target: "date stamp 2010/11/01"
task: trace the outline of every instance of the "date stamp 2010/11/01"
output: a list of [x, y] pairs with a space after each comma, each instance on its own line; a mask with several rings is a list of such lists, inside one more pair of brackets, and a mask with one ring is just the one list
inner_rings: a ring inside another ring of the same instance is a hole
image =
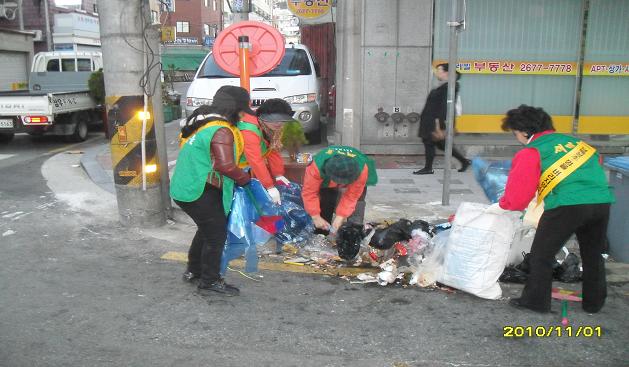
[[512, 338], [533, 337], [538, 338], [561, 337], [586, 337], [584, 338], [596, 337], [600, 338], [603, 334], [601, 326], [503, 326], [503, 337], [508, 338]]

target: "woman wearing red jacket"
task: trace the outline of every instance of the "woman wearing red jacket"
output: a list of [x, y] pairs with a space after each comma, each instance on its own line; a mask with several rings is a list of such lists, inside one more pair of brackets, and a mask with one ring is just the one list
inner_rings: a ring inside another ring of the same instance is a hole
[[258, 179], [265, 188], [275, 203], [280, 203], [280, 193], [275, 187], [276, 182], [288, 184], [288, 180], [284, 177], [285, 169], [281, 153], [281, 130], [284, 122], [292, 120], [293, 111], [288, 103], [282, 99], [268, 99], [256, 110], [256, 116], [247, 113], [238, 124], [244, 140], [244, 154], [239, 163], [239, 167], [250, 167], [252, 176]]
[[513, 160], [504, 195], [499, 201], [487, 210], [498, 214], [506, 210], [520, 211], [525, 209], [537, 193], [538, 202], [543, 200], [545, 210], [539, 222], [531, 250], [530, 273], [521, 297], [510, 301], [511, 305], [540, 312], [549, 312], [551, 308], [552, 266], [555, 262], [555, 256], [572, 234], [577, 234], [583, 268], [583, 309], [591, 314], [597, 312], [603, 307], [606, 296], [606, 282], [603, 256], [610, 206], [615, 200], [609, 188], [606, 175], [600, 163], [600, 157], [594, 148], [577, 138], [555, 132], [550, 116], [543, 109], [523, 105], [509, 111], [503, 121], [503, 130], [512, 131], [517, 140], [527, 147], [517, 153]]

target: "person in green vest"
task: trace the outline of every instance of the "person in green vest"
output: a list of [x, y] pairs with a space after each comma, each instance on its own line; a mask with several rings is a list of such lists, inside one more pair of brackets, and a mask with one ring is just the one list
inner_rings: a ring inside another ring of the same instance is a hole
[[289, 181], [284, 177], [285, 169], [281, 152], [282, 146], [281, 139], [283, 123], [293, 120], [293, 112], [289, 104], [284, 99], [268, 99], [256, 110], [256, 116], [246, 114], [238, 124], [244, 139], [244, 153], [239, 163], [239, 167], [249, 167], [253, 178], [257, 178], [267, 191], [274, 202], [280, 205], [280, 193], [276, 187], [276, 183], [288, 185]]
[[507, 210], [521, 211], [525, 209], [537, 193], [537, 203], [544, 203], [544, 212], [539, 222], [530, 253], [530, 273], [521, 297], [510, 301], [511, 305], [540, 312], [549, 312], [551, 308], [552, 273], [556, 254], [574, 233], [578, 239], [583, 269], [582, 307], [586, 312], [595, 313], [603, 307], [607, 294], [603, 254], [606, 248], [606, 235], [611, 203], [615, 201], [614, 196], [609, 187], [606, 175], [600, 163], [600, 156], [595, 149], [580, 139], [555, 132], [551, 118], [543, 109], [522, 105], [507, 112], [502, 125], [503, 130], [512, 132], [517, 140], [527, 147], [515, 154], [504, 194], [500, 201], [489, 208], [486, 212], [499, 214]]
[[240, 294], [238, 288], [226, 283], [220, 275], [220, 265], [224, 247], [227, 237], [227, 216], [231, 209], [235, 185], [244, 186], [250, 182], [250, 176], [236, 165], [243, 151], [242, 137], [236, 125], [244, 112], [252, 112], [249, 107], [249, 94], [244, 88], [231, 86], [222, 86], [215, 95], [210, 106], [202, 106], [195, 110], [183, 126], [181, 134], [181, 148], [171, 182], [170, 195], [181, 209], [189, 215], [198, 227], [188, 254], [188, 267], [182, 278], [187, 282], [198, 282], [198, 291], [203, 295], [219, 293], [231, 296]]
[[313, 157], [313, 161], [306, 169], [303, 182], [302, 196], [306, 212], [312, 217], [315, 227], [322, 231], [330, 231], [335, 232], [348, 219], [353, 222], [362, 224], [364, 220], [366, 186], [372, 186], [377, 184], [378, 179], [374, 160], [365, 155], [357, 149], [347, 146], [331, 146], [322, 150]]

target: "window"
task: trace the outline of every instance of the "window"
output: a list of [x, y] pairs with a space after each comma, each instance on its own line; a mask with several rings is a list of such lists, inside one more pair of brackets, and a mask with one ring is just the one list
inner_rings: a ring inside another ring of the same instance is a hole
[[204, 3], [205, 7], [208, 7], [209, 5], [208, 1], [210, 0], [204, 0]]
[[61, 68], [63, 72], [72, 72], [76, 71], [75, 64], [75, 59], [62, 59], [61, 62]]
[[93, 13], [97, 14], [98, 12], [98, 6], [97, 4], [93, 4]]
[[151, 15], [152, 23], [155, 24], [159, 24], [160, 22], [159, 18], [158, 13], [157, 11], [151, 11]]
[[[281, 62], [276, 68], [265, 74], [262, 76], [286, 76], [307, 75], [311, 75], [312, 71], [307, 53], [303, 50], [290, 48], [285, 50], [285, 54]], [[234, 78], [234, 76], [222, 70], [216, 63], [213, 57], [208, 57], [205, 63], [201, 67], [200, 78]]]
[[216, 11], [217, 9], [217, 2], [216, 0], [212, 0], [213, 2], [213, 10]]
[[203, 26], [204, 30], [204, 35], [210, 35], [210, 26], [208, 24], [204, 24]]
[[59, 60], [57, 59], [50, 59], [47, 64], [46, 71], [51, 72], [56, 72], [60, 71], [59, 68]]
[[185, 33], [189, 33], [189, 22], [176, 22], [176, 31], [178, 32]]
[[81, 72], [82, 71], [92, 71], [92, 63], [90, 59], [88, 58], [83, 58], [81, 59], [77, 59], [77, 71]]

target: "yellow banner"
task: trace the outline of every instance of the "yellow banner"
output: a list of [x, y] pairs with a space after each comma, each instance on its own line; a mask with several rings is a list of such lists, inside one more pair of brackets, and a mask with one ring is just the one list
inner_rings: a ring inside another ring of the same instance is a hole
[[[521, 75], [555, 75], [559, 76], [566, 75], [577, 75], [577, 64], [570, 62], [544, 62], [522, 61], [488, 60], [462, 60], [457, 65], [457, 70], [463, 74], [468, 74]], [[437, 60], [433, 62], [433, 66], [443, 63], [447, 63], [447, 60]]]
[[[573, 148], [570, 151], [544, 171], [540, 178], [540, 181], [538, 187], [538, 206], [544, 199], [557, 185], [581, 166], [591, 157], [596, 153], [596, 149], [581, 140], [575, 146], [571, 143], [565, 146]], [[559, 145], [555, 152], [559, 149], [563, 149], [564, 152], [566, 147]]]
[[583, 75], [590, 76], [629, 76], [629, 63], [626, 62], [622, 63], [621, 62], [605, 63], [598, 62], [596, 63], [585, 63], [583, 70]]

